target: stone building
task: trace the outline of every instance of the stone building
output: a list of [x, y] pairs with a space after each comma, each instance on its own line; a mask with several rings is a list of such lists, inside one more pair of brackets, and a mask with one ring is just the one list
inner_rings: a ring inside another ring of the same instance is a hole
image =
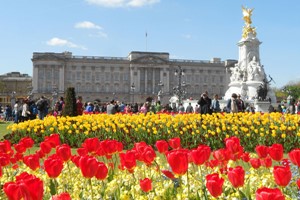
[[[184, 89], [186, 98], [192, 98], [196, 99], [200, 98], [200, 94], [207, 90], [210, 95], [215, 94], [224, 95], [229, 83], [229, 77], [226, 70], [233, 66], [236, 61], [232, 60], [221, 61], [218, 57], [208, 61], [176, 59], [170, 59], [169, 53], [161, 52], [142, 52], [134, 51], [129, 53], [128, 57], [104, 57], [82, 56], [73, 56], [71, 52], [55, 53], [33, 53], [32, 61], [33, 63], [33, 79], [32, 83], [34, 95], [43, 95], [49, 98], [56, 96], [63, 96], [65, 90], [69, 87], [74, 87], [77, 96], [82, 96], [84, 101], [92, 101], [99, 99], [104, 102], [114, 99], [128, 103], [137, 102], [144, 102], [146, 98], [151, 97], [156, 101], [159, 91], [162, 91], [160, 100], [164, 103], [168, 103], [170, 97], [173, 96], [174, 88], [179, 85]], [[180, 67], [184, 72], [184, 76], [176, 76], [174, 72]]]
[[0, 76], [0, 104], [2, 104], [2, 106], [14, 104], [15, 100], [20, 100], [29, 96], [30, 96], [30, 91], [33, 89], [31, 88], [32, 82], [32, 77], [27, 74], [22, 74], [19, 72], [12, 72], [1, 75]]

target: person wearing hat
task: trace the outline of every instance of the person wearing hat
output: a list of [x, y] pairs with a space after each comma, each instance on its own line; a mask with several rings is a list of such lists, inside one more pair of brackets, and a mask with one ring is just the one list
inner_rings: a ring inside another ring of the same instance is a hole
[[226, 110], [229, 114], [230, 112], [232, 113], [236, 113], [238, 112], [237, 99], [237, 94], [235, 93], [234, 92], [229, 100], [228, 100], [226, 108]]

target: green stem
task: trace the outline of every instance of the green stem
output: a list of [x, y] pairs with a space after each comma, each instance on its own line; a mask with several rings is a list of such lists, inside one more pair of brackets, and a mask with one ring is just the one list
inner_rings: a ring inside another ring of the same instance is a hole
[[205, 181], [204, 174], [202, 170], [201, 166], [202, 165], [198, 166], [198, 172], [201, 178], [202, 186], [202, 190], [204, 195], [204, 199], [207, 200], [208, 200], [207, 193], [206, 192]]
[[189, 183], [189, 176], [188, 169], [186, 173], [187, 177], [187, 186], [188, 192], [187, 190], [188, 194], [188, 199], [189, 197], [190, 186]]
[[92, 181], [90, 177], [89, 182], [91, 189], [91, 194], [93, 200], [94, 198], [93, 189], [92, 185]]
[[[133, 177], [133, 182], [134, 180], [133, 187], [135, 185], [136, 179], [134, 175], [134, 173], [131, 173]], [[133, 199], [135, 199], [135, 195], [134, 192], [135, 194], [134, 190], [134, 188], [132, 193]]]

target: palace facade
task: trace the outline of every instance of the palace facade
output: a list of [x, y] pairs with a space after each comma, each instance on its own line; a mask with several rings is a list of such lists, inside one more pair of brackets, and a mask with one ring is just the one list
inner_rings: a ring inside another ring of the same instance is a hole
[[[184, 91], [185, 98], [189, 98], [198, 99], [203, 92], [207, 91], [210, 96], [217, 94], [223, 97], [228, 87], [230, 71], [228, 74], [228, 69], [233, 66], [238, 61], [232, 60], [221, 61], [218, 57], [209, 61], [174, 59], [170, 59], [169, 53], [161, 52], [143, 52], [133, 51], [126, 57], [104, 57], [82, 56], [73, 56], [71, 52], [55, 53], [33, 53], [32, 61], [33, 63], [33, 79], [32, 83], [33, 91], [33, 95], [36, 97], [43, 95], [49, 98], [53, 98], [59, 96], [64, 96], [64, 93], [68, 87], [74, 87], [77, 96], [82, 96], [84, 101], [93, 101], [99, 98], [103, 103], [114, 99], [128, 103], [138, 102], [143, 103], [148, 96], [156, 99], [160, 90], [161, 98], [162, 103], [168, 103], [169, 99], [174, 94], [174, 90], [180, 86]], [[180, 67], [183, 71], [182, 75], [174, 74]]]
[[31, 95], [30, 92], [33, 89], [31, 88], [32, 82], [32, 77], [27, 74], [23, 74], [19, 72], [10, 72], [0, 76], [0, 104], [4, 107], [5, 105], [9, 105], [13, 106], [16, 100], [21, 100], [24, 98], [26, 98]]

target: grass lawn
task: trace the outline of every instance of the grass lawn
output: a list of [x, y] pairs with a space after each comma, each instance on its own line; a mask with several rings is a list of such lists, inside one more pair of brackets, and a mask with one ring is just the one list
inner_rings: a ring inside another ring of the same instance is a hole
[[6, 129], [8, 125], [12, 124], [12, 122], [0, 122], [0, 140], [2, 140], [4, 135], [6, 135], [8, 132], [8, 130]]

